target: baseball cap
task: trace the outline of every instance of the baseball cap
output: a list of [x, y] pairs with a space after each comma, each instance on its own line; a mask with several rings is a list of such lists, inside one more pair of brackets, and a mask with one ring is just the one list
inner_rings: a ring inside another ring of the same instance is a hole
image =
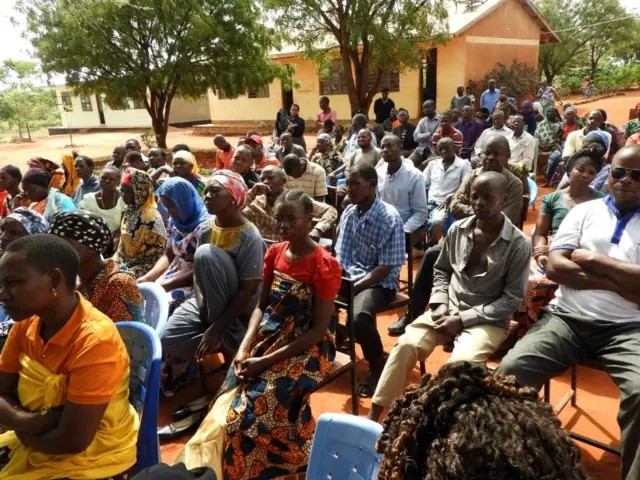
[[263, 145], [263, 141], [261, 136], [257, 135], [253, 135], [245, 139], [245, 143], [247, 140], [251, 140], [261, 145]]

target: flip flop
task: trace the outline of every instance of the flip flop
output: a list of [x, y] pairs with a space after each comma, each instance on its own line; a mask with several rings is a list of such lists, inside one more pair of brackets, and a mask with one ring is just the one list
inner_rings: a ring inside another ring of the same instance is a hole
[[167, 442], [175, 440], [183, 436], [190, 431], [197, 428], [204, 418], [206, 412], [200, 411], [202, 412], [197, 412], [186, 418], [178, 422], [175, 422], [158, 429], [157, 433], [159, 442]]
[[203, 396], [187, 404], [183, 407], [171, 413], [171, 415], [173, 422], [179, 422], [189, 417], [195, 413], [201, 412], [206, 410], [211, 401], [211, 396]]

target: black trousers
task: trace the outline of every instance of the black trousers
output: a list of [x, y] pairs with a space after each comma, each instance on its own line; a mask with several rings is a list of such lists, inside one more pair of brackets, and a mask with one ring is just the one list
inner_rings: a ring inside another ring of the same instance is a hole
[[429, 302], [434, 280], [434, 266], [442, 250], [442, 245], [436, 245], [426, 250], [420, 265], [415, 280], [411, 299], [414, 319], [425, 312]]
[[382, 357], [384, 351], [380, 335], [377, 329], [376, 320], [376, 314], [392, 302], [395, 297], [395, 290], [385, 288], [378, 286], [365, 289], [354, 297], [355, 332], [356, 338], [356, 343], [360, 344], [365, 358], [369, 363]]

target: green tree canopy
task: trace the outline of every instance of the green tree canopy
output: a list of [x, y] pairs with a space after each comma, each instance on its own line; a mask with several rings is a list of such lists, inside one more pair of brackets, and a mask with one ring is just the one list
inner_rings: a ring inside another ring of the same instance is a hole
[[591, 75], [595, 76], [600, 60], [607, 54], [611, 53], [622, 42], [629, 41], [630, 32], [633, 28], [634, 22], [630, 15], [620, 4], [619, 0], [538, 0], [537, 5], [541, 13], [561, 38], [561, 42], [541, 45], [539, 57], [539, 66], [548, 82], [552, 82], [555, 76], [563, 72], [567, 67], [579, 64], [588, 64], [591, 68]]
[[[338, 59], [341, 63], [352, 111], [360, 108], [368, 111], [374, 96], [378, 91], [384, 71], [399, 72], [409, 68], [420, 68], [422, 60], [434, 43], [443, 41], [447, 35], [445, 0], [329, 0], [322, 2], [315, 0], [263, 0], [263, 5], [271, 11], [276, 28], [304, 53], [308, 59], [316, 61], [321, 72], [328, 69], [331, 60]], [[369, 84], [369, 72], [375, 73], [375, 82]]]
[[18, 124], [20, 137], [22, 137], [22, 128], [26, 127], [28, 139], [31, 140], [30, 126], [34, 121], [50, 119], [51, 115], [58, 116], [55, 107], [55, 97], [50, 89], [41, 88], [36, 85], [41, 75], [40, 67], [34, 62], [9, 60], [4, 61], [0, 67], [0, 81], [5, 87], [0, 94], [0, 119]]
[[197, 98], [206, 94], [208, 88], [234, 96], [263, 87], [277, 77], [287, 80], [284, 68], [270, 61], [267, 53], [280, 45], [273, 30], [259, 23], [262, 12], [252, 0], [17, 0], [17, 10], [26, 15], [28, 34], [45, 72], [65, 74], [67, 84], [79, 93], [98, 93], [104, 96], [108, 105], [119, 105], [128, 98], [142, 100], [150, 116], [159, 146], [165, 147], [171, 103], [176, 94], [186, 98]]

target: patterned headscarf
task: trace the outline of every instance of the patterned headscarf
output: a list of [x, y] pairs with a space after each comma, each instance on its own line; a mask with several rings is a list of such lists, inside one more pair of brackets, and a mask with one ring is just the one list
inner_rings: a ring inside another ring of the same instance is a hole
[[198, 174], [198, 165], [195, 156], [190, 152], [185, 150], [181, 150], [173, 154], [172, 159], [181, 159], [192, 165], [192, 175]]
[[96, 214], [85, 210], [78, 210], [70, 212], [62, 212], [55, 215], [51, 222], [49, 233], [64, 238], [68, 238], [76, 241], [96, 252], [102, 254], [108, 248], [112, 241], [112, 234], [105, 220]]
[[572, 107], [569, 107], [564, 110], [564, 112], [565, 116], [568, 112], [572, 112], [577, 115], [577, 109], [571, 106]]
[[595, 142], [601, 144], [604, 148], [606, 152], [609, 148], [609, 142], [610, 144], [609, 138], [606, 133], [600, 130], [599, 130], [589, 132], [584, 138], [583, 141]]
[[62, 157], [65, 175], [65, 179], [63, 184], [60, 189], [61, 192], [70, 197], [72, 197], [78, 187], [80, 183], [80, 177], [76, 174], [75, 169], [74, 162], [74, 158], [73, 154], [69, 153], [63, 153]]
[[331, 139], [330, 135], [326, 133], [321, 133], [323, 134], [318, 135], [317, 140], [323, 140], [329, 143], [331, 143]]
[[247, 197], [248, 189], [242, 177], [238, 173], [227, 170], [221, 170], [216, 172], [211, 178], [210, 181], [217, 181], [225, 188], [234, 199], [239, 210], [244, 206]]
[[46, 233], [48, 229], [48, 224], [42, 215], [26, 207], [18, 207], [5, 217], [5, 219], [10, 218], [15, 220], [21, 223], [29, 235], [33, 234]]
[[51, 180], [51, 176], [46, 170], [34, 168], [31, 168], [25, 172], [22, 179], [22, 183], [29, 183], [46, 188], [49, 188]]
[[49, 160], [45, 159], [41, 157], [34, 157], [27, 161], [27, 165], [29, 168], [40, 169], [44, 170], [52, 174], [61, 166]]
[[134, 193], [134, 205], [128, 205], [126, 209], [134, 211], [151, 207], [156, 207], [155, 202], [153, 184], [151, 177], [145, 172], [130, 167], [125, 171], [120, 184], [131, 186]]
[[171, 222], [180, 233], [186, 235], [192, 232], [203, 222], [210, 217], [203, 202], [195, 188], [191, 183], [184, 179], [179, 177], [172, 177], [164, 182], [156, 191], [157, 195], [171, 200], [178, 210], [181, 219], [171, 218]]

